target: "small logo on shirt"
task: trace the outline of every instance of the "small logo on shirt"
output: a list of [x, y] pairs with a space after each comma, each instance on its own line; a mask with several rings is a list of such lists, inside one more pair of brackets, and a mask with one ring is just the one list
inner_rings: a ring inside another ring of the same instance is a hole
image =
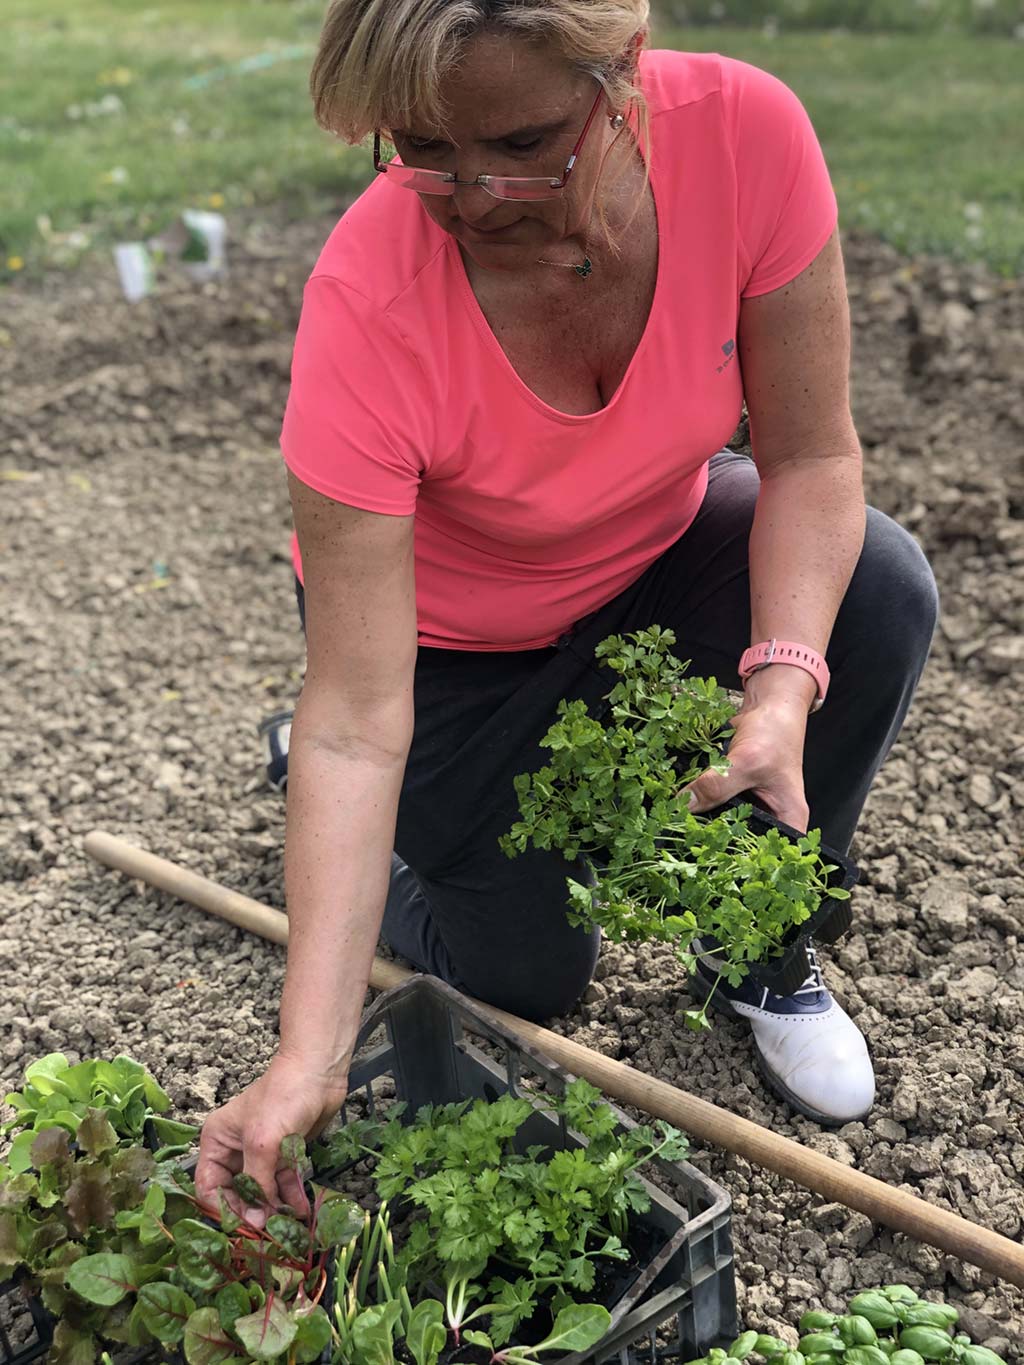
[[734, 358], [735, 354], [735, 340], [730, 338], [727, 342], [723, 343], [721, 348], [726, 357], [725, 361], [716, 367], [716, 372], [720, 373], [727, 368]]

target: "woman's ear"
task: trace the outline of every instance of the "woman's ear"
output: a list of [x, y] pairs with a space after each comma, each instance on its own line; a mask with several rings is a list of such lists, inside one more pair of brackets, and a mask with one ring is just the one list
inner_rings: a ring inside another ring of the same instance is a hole
[[637, 74], [640, 54], [646, 43], [648, 36], [648, 31], [646, 27], [637, 31], [630, 40], [622, 56], [617, 63], [618, 69], [635, 81]]

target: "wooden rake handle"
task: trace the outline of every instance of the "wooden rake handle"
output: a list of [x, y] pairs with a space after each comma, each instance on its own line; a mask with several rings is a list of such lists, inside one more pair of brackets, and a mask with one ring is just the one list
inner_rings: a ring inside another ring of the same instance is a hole
[[[543, 1027], [487, 1005], [481, 1006], [488, 1014], [574, 1074], [586, 1078], [612, 1098], [668, 1122], [703, 1141], [725, 1149], [894, 1230], [899, 1231], [1024, 1288], [1024, 1246], [856, 1170], [656, 1078], [650, 1077]], [[104, 832], [94, 830], [84, 838], [85, 851], [99, 862], [126, 873], [275, 943], [288, 943], [287, 915]], [[380, 991], [400, 984], [413, 974], [395, 964], [375, 957], [369, 984]]]

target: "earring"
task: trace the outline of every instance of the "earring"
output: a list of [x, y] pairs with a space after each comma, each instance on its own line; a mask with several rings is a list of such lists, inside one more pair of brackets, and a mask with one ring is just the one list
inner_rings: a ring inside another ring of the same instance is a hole
[[620, 113], [618, 113], [610, 117], [610, 123], [613, 130], [618, 131], [623, 126], [625, 121], [624, 116]]

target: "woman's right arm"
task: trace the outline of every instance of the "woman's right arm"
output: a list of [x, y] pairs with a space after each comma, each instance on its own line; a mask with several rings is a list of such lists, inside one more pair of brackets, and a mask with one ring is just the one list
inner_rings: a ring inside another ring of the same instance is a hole
[[[306, 594], [307, 672], [290, 735], [285, 850], [285, 885], [289, 922], [289, 940], [279, 1048], [265, 1076], [208, 1118], [203, 1129], [197, 1191], [210, 1204], [236, 1171], [246, 1170], [273, 1195], [280, 1138], [291, 1132], [314, 1133], [341, 1104], [387, 893], [398, 804], [414, 723], [413, 685], [417, 643], [413, 557], [413, 517], [372, 514], [328, 499], [289, 475], [293, 512], [302, 557]], [[292, 1199], [287, 1180], [281, 1179], [281, 1196]]]

